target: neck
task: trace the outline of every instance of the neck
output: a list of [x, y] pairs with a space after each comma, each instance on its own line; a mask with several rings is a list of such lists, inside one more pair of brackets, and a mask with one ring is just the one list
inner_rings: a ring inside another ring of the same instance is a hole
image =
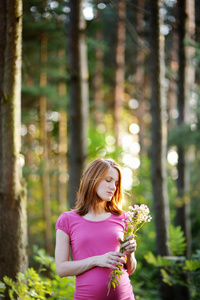
[[105, 203], [104, 202], [102, 203], [98, 203], [100, 204], [96, 206], [95, 209], [93, 208], [90, 209], [89, 212], [90, 213], [94, 215], [98, 215], [102, 214], [106, 212], [105, 207]]

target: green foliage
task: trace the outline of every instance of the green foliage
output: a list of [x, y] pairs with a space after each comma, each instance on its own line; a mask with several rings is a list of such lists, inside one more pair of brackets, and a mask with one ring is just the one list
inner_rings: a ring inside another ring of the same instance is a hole
[[48, 271], [48, 272], [50, 276], [48, 277], [44, 277], [47, 281], [51, 283], [51, 297], [48, 299], [56, 300], [73, 299], [73, 297], [75, 286], [75, 278], [73, 277], [67, 277], [61, 278], [57, 275], [55, 263], [53, 258], [47, 255], [43, 249], [37, 249], [37, 247], [34, 247], [34, 252], [36, 252], [36, 254], [34, 257], [36, 261], [40, 263], [40, 270], [43, 270], [43, 272]]
[[7, 286], [8, 290], [9, 296], [11, 300], [25, 300], [40, 299], [42, 300], [47, 298], [51, 300], [56, 300], [73, 299], [74, 289], [74, 278], [69, 277], [61, 278], [57, 275], [55, 266], [54, 259], [46, 254], [44, 250], [35, 247], [34, 251], [37, 253], [34, 257], [36, 261], [40, 264], [39, 270], [37, 273], [32, 267], [23, 273], [18, 273], [15, 281], [6, 276], [5, 276], [3, 280], [5, 282], [0, 282], [0, 297], [4, 299], [4, 293]]
[[[198, 250], [195, 255], [194, 253], [191, 258], [187, 260], [185, 256], [177, 256], [183, 254], [185, 250], [186, 246], [185, 239], [181, 230], [180, 226], [175, 227], [171, 224], [169, 228], [170, 238], [169, 245], [174, 256], [165, 257], [159, 256], [161, 255], [155, 256], [152, 252], [148, 252], [145, 256], [146, 261], [159, 269], [161, 273], [163, 282], [171, 286], [179, 284], [180, 285], [186, 285], [189, 287], [191, 294], [191, 299], [197, 300], [200, 295], [200, 250]], [[184, 278], [188, 278], [187, 282]]]
[[[146, 263], [143, 257], [140, 258], [140, 254], [138, 250], [138, 254], [136, 251], [137, 262], [137, 266], [136, 270], [130, 277], [133, 288], [134, 294], [135, 294], [135, 298], [141, 300], [160, 300], [159, 291], [158, 287], [159, 283], [158, 269], [151, 266], [147, 264]], [[140, 248], [140, 246], [138, 243], [138, 247]]]
[[15, 281], [6, 276], [4, 276], [4, 281], [8, 288], [9, 294], [10, 299], [25, 300], [36, 299], [40, 299], [42, 300], [47, 298], [45, 297], [51, 295], [51, 286], [49, 282], [42, 281], [40, 276], [39, 275], [33, 268], [29, 268], [28, 270], [23, 273], [18, 273]]
[[159, 256], [161, 255], [155, 256], [150, 250], [144, 257], [148, 263], [149, 263], [155, 266], [156, 267], [160, 268], [161, 267], [169, 267], [174, 266], [174, 262], [178, 260], [181, 261], [183, 260], [183, 257], [178, 257], [178, 258], [174, 256], [168, 257], [167, 256], [165, 257]]
[[193, 299], [196, 300], [200, 298], [200, 250], [197, 250], [195, 254], [193, 254], [191, 260], [187, 260], [185, 261], [185, 265], [183, 268], [184, 270], [189, 271], [190, 276], [189, 277], [190, 279], [191, 289], [193, 293]]
[[[147, 253], [145, 256], [146, 261], [159, 269], [161, 273], [163, 282], [171, 286], [179, 284], [180, 285], [186, 285], [189, 287], [192, 297], [191, 299], [197, 300], [200, 295], [200, 250], [198, 250], [196, 254], [192, 255], [191, 259], [187, 260], [184, 256], [178, 256], [166, 257], [156, 256], [151, 252]], [[185, 282], [184, 278], [188, 278], [188, 282]]]
[[6, 287], [5, 283], [1, 282], [0, 283], [0, 298], [3, 298], [4, 297], [3, 293], [4, 294]]
[[171, 224], [169, 227], [169, 232], [170, 238], [169, 245], [173, 255], [183, 255], [185, 251], [186, 247], [185, 239], [183, 231], [182, 231], [180, 226], [178, 226], [176, 227]]
[[109, 295], [111, 287], [115, 290], [116, 286], [119, 286], [120, 284], [120, 277], [123, 273], [123, 271], [121, 271], [122, 267], [119, 267], [117, 271], [116, 269], [115, 271], [110, 273], [110, 280], [108, 286], [108, 291], [107, 296]]

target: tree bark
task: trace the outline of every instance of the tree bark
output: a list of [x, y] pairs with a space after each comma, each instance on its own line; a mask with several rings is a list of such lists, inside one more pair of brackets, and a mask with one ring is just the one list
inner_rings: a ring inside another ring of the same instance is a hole
[[68, 191], [70, 208], [74, 206], [76, 199], [76, 195], [79, 187], [81, 175], [82, 175], [87, 155], [87, 140], [88, 118], [88, 75], [87, 52], [85, 37], [86, 24], [84, 19], [82, 10], [83, 4], [83, 0], [79, 0], [75, 1], [71, 0], [70, 3], [69, 41], [69, 68], [70, 72], [69, 93], [69, 158], [68, 162], [69, 170], [69, 186]]
[[[152, 182], [154, 205], [155, 222], [156, 232], [156, 244], [157, 254], [163, 256], [167, 256], [171, 253], [168, 245], [169, 237], [168, 227], [169, 225], [169, 208], [167, 186], [166, 154], [167, 148], [167, 131], [166, 108], [166, 101], [164, 83], [165, 76], [164, 63], [164, 37], [160, 33], [161, 16], [160, 14], [161, 0], [150, 0], [151, 22], [151, 26], [150, 45], [151, 49], [150, 60], [151, 88], [151, 103], [152, 125], [151, 169]], [[161, 293], [162, 299], [166, 300], [173, 299], [173, 291], [169, 286], [161, 281]]]
[[114, 101], [114, 130], [115, 134], [116, 144], [118, 147], [120, 144], [120, 137], [119, 139], [120, 131], [120, 123], [122, 115], [123, 102], [124, 96], [124, 74], [125, 52], [125, 46], [126, 30], [125, 26], [126, 10], [126, 4], [125, 0], [119, 0], [117, 6], [117, 13], [118, 17], [117, 28], [117, 34], [116, 55], [116, 63], [115, 80]]
[[[145, 56], [144, 52], [141, 48], [141, 45], [138, 40], [137, 45], [137, 54], [136, 58], [137, 62], [136, 77], [136, 95], [138, 102], [138, 120], [140, 129], [139, 134], [140, 151], [140, 155], [144, 155], [146, 151], [145, 152], [144, 139], [145, 129], [144, 116], [145, 112], [144, 103], [144, 90], [145, 90], [144, 86], [145, 82], [144, 77], [144, 66]], [[144, 7], [145, 1], [143, 0], [138, 0], [137, 20], [137, 33], [138, 33], [140, 37], [143, 29], [144, 13]]]
[[62, 110], [60, 110], [59, 130], [59, 192], [59, 202], [60, 210], [62, 211], [66, 210], [67, 204], [67, 159], [66, 155], [67, 151], [67, 115], [66, 111]]
[[[0, 24], [1, 48], [0, 52], [1, 58], [1, 68], [0, 72], [1, 76], [0, 89], [1, 96], [0, 109], [1, 113], [0, 120], [1, 137], [0, 152], [0, 239], [1, 243], [0, 250], [0, 280], [6, 275], [14, 279], [17, 273], [26, 269], [28, 264], [27, 247], [27, 223], [26, 200], [26, 193], [25, 184], [23, 180], [20, 162], [21, 140], [20, 130], [21, 120], [21, 67], [22, 23], [22, 0], [9, 0], [7, 1], [1, 1], [0, 8]], [[5, 299], [10, 299], [7, 295]]]
[[[178, 119], [178, 126], [191, 123], [191, 114], [189, 100], [191, 99], [192, 91], [192, 87], [194, 86], [195, 78], [194, 65], [193, 67], [190, 58], [194, 56], [194, 48], [188, 45], [185, 45], [185, 39], [193, 39], [195, 31], [194, 20], [194, 1], [186, 0], [181, 1], [177, 1], [178, 15], [178, 35], [179, 39], [178, 48], [178, 62], [179, 66], [178, 73], [178, 95], [177, 100], [179, 114]], [[188, 194], [189, 192], [189, 186], [190, 176], [188, 163], [190, 159], [190, 153], [185, 149], [184, 145], [178, 146], [178, 163], [177, 167], [178, 171], [177, 185], [178, 191], [178, 197], [182, 200], [180, 205], [176, 208], [175, 224], [182, 227], [181, 228], [185, 235], [187, 245], [185, 254], [189, 259], [191, 252], [191, 238], [190, 209], [190, 203]], [[177, 285], [176, 287], [178, 299], [189, 300], [190, 296], [188, 287], [186, 286]], [[186, 284], [188, 280], [186, 275], [182, 273], [181, 278]]]
[[[43, 151], [42, 150], [41, 161], [42, 180], [43, 194], [43, 209], [44, 221], [45, 229], [44, 227], [45, 247], [48, 254], [52, 254], [52, 239], [51, 216], [51, 212], [50, 189], [49, 167], [48, 156], [48, 152], [47, 129], [46, 115], [47, 109], [47, 100], [45, 95], [41, 95], [40, 98], [40, 120], [41, 140], [41, 144]], [[47, 61], [47, 39], [46, 35], [42, 35], [41, 42], [41, 63], [44, 67]], [[41, 72], [40, 77], [40, 86], [44, 88], [47, 84], [47, 75], [45, 72]]]
[[[196, 1], [195, 6], [195, 41], [198, 43], [200, 43], [200, 25], [199, 27], [200, 21], [200, 2], [198, 1]], [[198, 68], [197, 67], [196, 70], [195, 78], [196, 80], [196, 84], [199, 85], [200, 85], [200, 77], [199, 72], [197, 72], [198, 69], [199, 69], [200, 65], [199, 61], [198, 63]]]
[[[1, 1], [0, 4], [0, 101], [2, 101], [3, 97], [3, 86], [4, 68], [4, 54], [6, 46], [6, 3], [5, 1]], [[3, 164], [2, 157], [2, 123], [0, 120], [0, 144], [1, 142], [0, 149], [0, 180], [2, 177], [2, 169], [3, 171], [2, 164]], [[0, 105], [0, 116], [2, 116], [2, 105]]]
[[[67, 204], [67, 114], [66, 109], [62, 108], [61, 108], [59, 112], [60, 112], [59, 126], [59, 158], [58, 166], [59, 170], [58, 183], [58, 191], [59, 203], [60, 211], [62, 211], [66, 210]], [[66, 83], [62, 81], [60, 81], [58, 89], [59, 97], [62, 99], [66, 98], [67, 91], [66, 88]], [[62, 60], [64, 60], [66, 52], [63, 48], [58, 53], [58, 57]], [[66, 74], [65, 73], [65, 66], [61, 64], [60, 69], [60, 76], [64, 78]]]
[[[179, 43], [178, 60], [179, 64], [178, 77], [178, 110], [179, 114], [178, 121], [178, 127], [185, 123], [186, 124], [190, 124], [191, 120], [191, 114], [189, 100], [192, 94], [192, 87], [194, 86], [195, 78], [195, 72], [191, 62], [189, 59], [194, 56], [194, 48], [190, 46], [185, 46], [185, 38], [190, 39], [194, 37], [195, 30], [194, 27], [194, 1], [189, 1], [186, 0], [182, 1], [178, 1], [178, 17], [179, 21], [178, 26]], [[179, 146], [178, 149], [178, 180], [177, 178], [178, 195], [182, 200], [182, 205], [179, 207], [177, 207], [176, 216], [176, 224], [181, 226], [181, 230], [182, 229], [186, 238], [187, 246], [185, 255], [189, 257], [191, 253], [191, 236], [189, 212], [190, 212], [190, 203], [186, 200], [188, 199], [187, 195], [189, 191], [189, 172], [188, 163], [190, 158], [189, 156], [189, 152], [186, 152], [184, 146]]]
[[[100, 125], [98, 124], [102, 123], [103, 117], [103, 66], [103, 58], [104, 54], [103, 51], [102, 46], [97, 45], [95, 52], [96, 61], [95, 70], [93, 81], [93, 91], [94, 107], [95, 111], [94, 112], [94, 120], [96, 125]], [[103, 34], [101, 28], [98, 28], [96, 34], [96, 40], [97, 40], [99, 44], [103, 42]], [[101, 17], [101, 10], [98, 9], [97, 12], [96, 22], [99, 24]]]
[[164, 87], [162, 84], [165, 78], [164, 65], [164, 36], [160, 36], [160, 25], [159, 6], [160, 2], [152, 0], [151, 3], [151, 55], [150, 59], [151, 77], [151, 102], [152, 124], [152, 147], [151, 151], [152, 167], [152, 180], [154, 200], [155, 218], [157, 239], [156, 237], [157, 252], [161, 255], [169, 255], [169, 248], [167, 245], [169, 238], [168, 234], [169, 216], [169, 210], [167, 186], [166, 158], [167, 136], [166, 109], [166, 101]]
[[[169, 118], [168, 123], [168, 127], [169, 129], [173, 129], [175, 125], [176, 122], [175, 117], [177, 116], [173, 115], [176, 113], [177, 107], [177, 82], [178, 62], [178, 35], [177, 28], [178, 22], [177, 18], [175, 18], [175, 22], [173, 24], [172, 33], [171, 31], [172, 39], [170, 51], [170, 72], [172, 72], [171, 76], [170, 74], [169, 88], [167, 96], [168, 98], [168, 116]], [[177, 8], [176, 4], [173, 9], [173, 13], [175, 16]]]

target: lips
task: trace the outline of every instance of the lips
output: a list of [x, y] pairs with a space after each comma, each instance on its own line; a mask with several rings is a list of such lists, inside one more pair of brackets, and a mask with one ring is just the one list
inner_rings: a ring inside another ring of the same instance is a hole
[[109, 195], [112, 196], [113, 196], [113, 193], [112, 192], [108, 192]]

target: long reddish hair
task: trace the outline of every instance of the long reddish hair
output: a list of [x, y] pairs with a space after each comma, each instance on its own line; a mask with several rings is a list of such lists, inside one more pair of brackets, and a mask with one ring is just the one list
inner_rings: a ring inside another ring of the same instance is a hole
[[[82, 216], [88, 213], [89, 209], [93, 209], [95, 213], [96, 213], [100, 204], [105, 205], [105, 211], [110, 212], [116, 215], [121, 215], [122, 211], [120, 207], [122, 202], [123, 197], [122, 186], [121, 181], [122, 183], [122, 178], [121, 171], [119, 166], [116, 162], [111, 159], [98, 158], [91, 163], [83, 174], [81, 180], [79, 190], [77, 194], [77, 200], [75, 208], [77, 213]], [[115, 168], [118, 172], [119, 176], [119, 182], [116, 188], [116, 190], [111, 201], [105, 202], [98, 196], [96, 192], [97, 186], [101, 180], [105, 178], [110, 168], [111, 167]]]

